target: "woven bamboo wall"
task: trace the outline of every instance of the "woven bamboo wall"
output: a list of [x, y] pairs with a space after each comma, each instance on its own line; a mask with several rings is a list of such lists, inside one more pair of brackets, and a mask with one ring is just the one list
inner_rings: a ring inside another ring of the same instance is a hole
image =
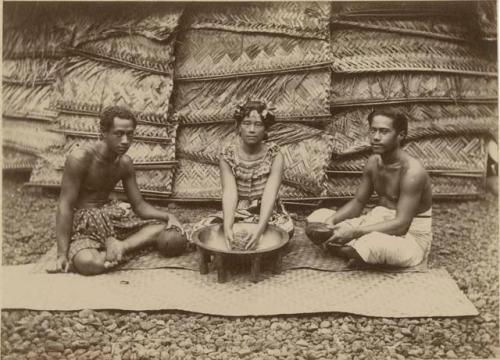
[[[233, 113], [236, 105], [248, 99], [261, 99], [273, 103], [278, 123], [270, 130], [269, 139], [281, 145], [285, 160], [284, 189], [280, 195], [290, 198], [317, 196], [323, 195], [326, 190], [326, 169], [333, 150], [332, 137], [322, 129], [322, 122], [330, 117], [329, 104], [331, 84], [329, 30], [330, 4], [320, 2], [302, 3], [295, 2], [257, 3], [211, 5], [197, 4], [185, 19], [176, 53], [174, 111], [179, 118], [180, 126], [177, 147], [177, 156], [181, 160], [174, 187], [174, 197], [209, 198], [220, 197], [219, 174], [215, 167], [222, 145], [236, 140]], [[214, 172], [214, 181], [207, 180], [203, 169], [207, 168]], [[214, 186], [202, 187], [204, 181], [208, 182]]]
[[[17, 74], [17, 69], [38, 67], [45, 69], [44, 77], [36, 80], [39, 88], [50, 81], [52, 98], [45, 100], [45, 93], [37, 89], [39, 95], [45, 102], [35, 99], [34, 104], [48, 106], [55, 115], [49, 131], [52, 137], [56, 136], [63, 141], [56, 142], [51, 138], [44, 142], [30, 180], [30, 184], [42, 186], [56, 186], [60, 184], [65, 155], [77, 147], [88, 146], [97, 139], [99, 133], [98, 114], [107, 105], [123, 105], [131, 109], [138, 117], [137, 138], [128, 152], [138, 167], [137, 176], [139, 187], [143, 193], [158, 196], [169, 196], [172, 191], [172, 181], [175, 168], [175, 143], [177, 123], [169, 114], [170, 100], [173, 84], [173, 50], [176, 39], [175, 30], [183, 10], [182, 6], [170, 4], [123, 4], [119, 7], [109, 4], [78, 4], [67, 6], [52, 5], [51, 20], [56, 36], [49, 45], [52, 57], [59, 56], [57, 63], [39, 60], [35, 63], [27, 61], [8, 64], [8, 81], [15, 83], [8, 89], [7, 96], [13, 99], [11, 107], [32, 110], [25, 101], [30, 98], [15, 88], [25, 78]], [[34, 31], [22, 30], [30, 35], [26, 51], [35, 56], [39, 56], [45, 52], [36, 48], [41, 40], [33, 36]], [[17, 57], [25, 53], [14, 44], [3, 51]], [[30, 22], [30, 16], [20, 14], [22, 25]], [[6, 39], [10, 43], [19, 38], [9, 34]], [[35, 16], [36, 12], [27, 13]]]
[[406, 151], [421, 160], [431, 174], [434, 196], [439, 197], [477, 195], [483, 191], [486, 163], [485, 138], [496, 137], [498, 120], [497, 99], [497, 71], [494, 53], [477, 41], [478, 18], [471, 16], [479, 7], [471, 3], [445, 3], [433, 2], [387, 3], [340, 2], [333, 4], [331, 23], [332, 75], [331, 107], [332, 117], [326, 129], [335, 138], [334, 153], [328, 172], [328, 194], [332, 197], [348, 197], [353, 195], [360, 180], [360, 174], [369, 155], [369, 144], [367, 116], [371, 110], [391, 105], [407, 113], [410, 118]]
[[212, 4], [136, 3], [74, 3], [69, 6], [62, 3], [6, 4], [3, 37], [3, 107], [4, 169], [24, 169], [35, 166], [30, 182], [43, 186], [59, 186], [66, 153], [78, 146], [86, 146], [98, 136], [98, 113], [105, 105], [122, 104], [131, 108], [139, 118], [135, 143], [129, 152], [137, 166], [138, 181], [142, 192], [158, 199], [171, 196], [179, 199], [213, 199], [221, 197], [216, 163], [221, 145], [236, 138], [232, 117], [235, 105], [249, 98], [264, 99], [274, 103], [277, 122], [270, 131], [270, 140], [282, 145], [287, 167], [281, 196], [294, 199], [320, 197], [340, 198], [352, 195], [369, 152], [366, 116], [372, 109], [390, 105], [400, 108], [410, 115], [407, 151], [421, 160], [431, 173], [436, 197], [477, 195], [483, 191], [486, 161], [485, 142], [498, 134], [498, 81], [494, 46], [496, 39], [496, 2], [488, 0], [475, 3], [415, 2], [270, 2]]

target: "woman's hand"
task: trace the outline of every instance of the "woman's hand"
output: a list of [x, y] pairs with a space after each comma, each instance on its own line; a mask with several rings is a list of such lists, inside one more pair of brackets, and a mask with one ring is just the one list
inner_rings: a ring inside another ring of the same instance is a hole
[[248, 234], [248, 238], [246, 239], [245, 240], [245, 250], [251, 250], [255, 249], [258, 245], [258, 243], [262, 237], [262, 234], [259, 232], [257, 231], [251, 234]]

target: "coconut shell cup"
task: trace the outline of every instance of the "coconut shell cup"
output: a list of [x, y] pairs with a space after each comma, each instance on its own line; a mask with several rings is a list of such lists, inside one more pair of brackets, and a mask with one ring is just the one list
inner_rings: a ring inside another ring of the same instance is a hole
[[306, 236], [315, 244], [321, 246], [326, 241], [333, 235], [333, 231], [327, 224], [319, 222], [307, 222], [305, 230]]

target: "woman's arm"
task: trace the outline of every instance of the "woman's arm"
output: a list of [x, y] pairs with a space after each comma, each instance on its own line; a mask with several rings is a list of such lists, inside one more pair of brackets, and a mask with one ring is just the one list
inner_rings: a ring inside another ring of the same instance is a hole
[[233, 241], [233, 234], [232, 230], [234, 222], [234, 217], [237, 205], [238, 197], [236, 182], [235, 178], [228, 163], [221, 157], [219, 163], [220, 171], [221, 175], [222, 195], [223, 218], [224, 224], [224, 232], [229, 250]]
[[246, 246], [247, 249], [252, 247], [259, 239], [266, 229], [268, 222], [273, 212], [281, 183], [284, 169], [284, 159], [282, 154], [278, 153], [274, 158], [269, 177], [266, 183], [262, 197], [259, 221], [257, 228], [252, 235], [252, 237]]

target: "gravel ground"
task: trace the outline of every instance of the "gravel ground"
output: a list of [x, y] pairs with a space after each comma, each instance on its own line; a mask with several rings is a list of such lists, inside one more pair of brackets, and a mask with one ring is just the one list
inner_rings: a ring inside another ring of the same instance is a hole
[[[434, 205], [434, 241], [430, 259], [430, 267], [445, 267], [481, 314], [475, 318], [433, 318], [399, 319], [373, 318], [334, 313], [311, 316], [249, 317], [229, 318], [171, 311], [145, 312], [101, 311], [83, 310], [79, 312], [2, 310], [1, 334], [1, 354], [3, 359], [277, 359], [413, 359], [500, 358], [498, 319], [499, 300], [498, 277], [498, 208], [496, 196], [489, 194], [482, 200], [462, 202], [439, 202]], [[36, 261], [53, 244], [56, 198], [44, 192], [23, 189], [19, 180], [3, 179], [3, 264], [22, 264]], [[172, 209], [184, 221], [197, 220], [216, 208], [210, 207], [179, 206]], [[295, 209], [299, 222], [308, 210]]]

